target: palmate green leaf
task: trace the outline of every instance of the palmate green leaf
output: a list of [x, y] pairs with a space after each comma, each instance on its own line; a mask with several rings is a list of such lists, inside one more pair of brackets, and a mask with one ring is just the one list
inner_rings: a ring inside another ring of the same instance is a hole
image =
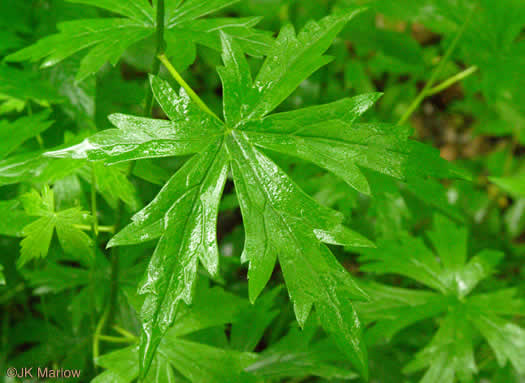
[[73, 208], [57, 212], [55, 212], [53, 191], [46, 186], [41, 195], [34, 190], [20, 197], [27, 215], [31, 216], [40, 217], [33, 222], [24, 227], [23, 232], [24, 239], [20, 243], [21, 248], [20, 257], [18, 261], [18, 267], [21, 267], [32, 259], [45, 257], [48, 252], [54, 232], [56, 232], [61, 245], [65, 252], [73, 255], [81, 259], [89, 259], [91, 252], [91, 241], [90, 237], [79, 229], [74, 227], [74, 224], [85, 223], [89, 218], [89, 214], [80, 210], [79, 208]]
[[50, 127], [53, 123], [53, 121], [49, 121], [50, 112], [45, 111], [34, 115], [20, 118], [12, 122], [5, 120], [0, 120], [0, 159], [4, 158], [15, 150], [27, 140], [36, 136]]
[[392, 287], [375, 283], [362, 284], [362, 288], [367, 292], [370, 297], [370, 302], [357, 302], [356, 305], [359, 315], [365, 323], [374, 323], [374, 326], [369, 329], [366, 334], [367, 344], [373, 344], [378, 343], [384, 340], [389, 341], [400, 331], [420, 321], [437, 316], [447, 310], [448, 300], [444, 297], [432, 292], [423, 291], [419, 291], [396, 287]]
[[216, 240], [216, 227], [219, 202], [226, 179], [228, 167], [228, 157], [222, 142], [211, 144], [208, 149], [189, 160], [166, 184], [153, 202], [133, 218], [133, 222], [111, 240], [109, 246], [136, 243], [161, 236], [139, 291], [147, 296], [141, 311], [145, 335], [141, 344], [141, 355], [145, 355], [144, 365], [148, 365], [160, 340], [172, 324], [181, 300], [188, 304], [192, 303], [192, 291], [196, 276], [199, 259], [211, 275], [218, 275], [219, 255]]
[[[191, 304], [199, 260], [211, 275], [217, 275], [219, 259], [216, 241], [216, 227], [218, 207], [227, 174], [231, 170], [246, 232], [246, 239], [242, 260], [249, 263], [249, 295], [253, 302], [266, 285], [278, 258], [299, 324], [304, 325], [314, 306], [322, 326], [362, 375], [367, 376], [367, 359], [359, 321], [352, 301], [367, 299], [367, 295], [356, 284], [323, 243], [359, 247], [373, 245], [367, 239], [343, 226], [343, 215], [318, 204], [263, 152], [264, 148], [283, 151], [319, 164], [334, 172], [359, 190], [366, 191], [367, 182], [358, 167], [367, 167], [402, 178], [408, 172], [430, 175], [454, 175], [435, 152], [427, 153], [426, 147], [408, 141], [408, 134], [393, 127], [352, 124], [377, 100], [377, 95], [368, 95], [327, 105], [297, 111], [266, 116], [291, 94], [300, 83], [331, 59], [323, 55], [337, 34], [356, 12], [331, 15], [318, 22], [311, 22], [297, 35], [291, 26], [284, 27], [254, 82], [241, 46], [231, 36], [221, 35], [224, 67], [218, 69], [223, 83], [224, 122], [201, 111], [183, 90], [179, 95], [160, 79], [152, 77], [151, 82], [154, 95], [170, 121], [156, 120], [120, 115], [111, 116], [110, 120], [119, 128], [100, 132], [76, 146], [48, 153], [48, 156], [102, 160], [108, 163], [137, 159], [196, 153], [166, 184], [154, 200], [132, 218], [132, 222], [110, 241], [109, 246], [129, 245], [160, 238], [139, 291], [146, 297], [141, 312], [144, 327], [140, 350], [141, 375], [146, 374], [163, 336], [173, 323], [182, 301]], [[325, 139], [339, 151], [334, 161], [319, 153], [328, 149]]]
[[425, 383], [436, 382], [470, 382], [477, 371], [474, 355], [475, 340], [481, 335], [492, 348], [500, 365], [504, 366], [508, 360], [519, 373], [523, 373], [525, 362], [524, 346], [525, 330], [503, 317], [508, 316], [524, 315], [525, 302], [515, 297], [517, 289], [506, 289], [478, 294], [472, 292], [479, 282], [490, 276], [503, 256], [501, 252], [486, 249], [467, 260], [467, 230], [456, 226], [444, 217], [434, 216], [434, 228], [426, 233], [439, 258], [439, 264], [431, 251], [421, 241], [407, 236], [380, 244], [377, 250], [363, 249], [363, 260], [375, 262], [363, 268], [380, 274], [387, 273], [399, 274], [416, 280], [438, 292], [419, 291], [385, 286], [373, 283], [361, 286], [372, 297], [371, 301], [356, 304], [359, 313], [366, 323], [375, 323], [367, 333], [367, 340], [373, 343], [384, 338], [388, 340], [399, 331], [419, 321], [441, 317], [439, 330], [431, 341], [404, 370], [407, 374], [428, 367], [421, 381]]
[[248, 275], [249, 279], [250, 299], [254, 300], [268, 281], [278, 256], [297, 319], [300, 324], [304, 325], [314, 303], [324, 328], [340, 341], [340, 345], [354, 361], [361, 373], [366, 375], [366, 351], [360, 339], [361, 327], [355, 325], [359, 321], [350, 300], [362, 299], [366, 296], [355, 284], [349, 275], [320, 240], [333, 244], [367, 245], [366, 241], [358, 237], [351, 231], [340, 226], [342, 218], [335, 212], [317, 205], [315, 201], [305, 194], [268, 158], [254, 148], [239, 134], [233, 133], [227, 146], [232, 156], [232, 170], [246, 231], [246, 241], [242, 260], [250, 262]]
[[[78, 20], [63, 22], [58, 25], [59, 33], [45, 37], [33, 45], [8, 56], [7, 61], [21, 61], [30, 60], [34, 62], [43, 60], [42, 67], [52, 66], [82, 50], [90, 49], [82, 60], [76, 79], [80, 81], [95, 73], [108, 61], [114, 66], [126, 50], [132, 45], [153, 35], [156, 27], [155, 10], [147, 0], [67, 0], [71, 2], [96, 6], [118, 14], [123, 17]], [[248, 53], [258, 56], [265, 54], [273, 41], [268, 34], [252, 29], [260, 18], [238, 19], [225, 18], [206, 20], [198, 20], [199, 18], [218, 11], [238, 1], [224, 0], [205, 2], [190, 0], [182, 2], [168, 1], [165, 20], [166, 26], [166, 41], [170, 44], [167, 48], [168, 55], [177, 51], [176, 45], [191, 43], [190, 49], [195, 51], [195, 44], [201, 44], [220, 50], [219, 32], [222, 30], [238, 38]]]
[[441, 262], [436, 258], [434, 254], [424, 243], [421, 239], [402, 234], [398, 239], [383, 241], [377, 249], [363, 250], [362, 261], [370, 262], [363, 266], [363, 270], [384, 274], [392, 273], [402, 275], [413, 279], [446, 295], [450, 293], [463, 297], [469, 294], [481, 280], [491, 275], [491, 274], [504, 255], [500, 252], [486, 249], [480, 252], [467, 262], [467, 230], [457, 227], [451, 221], [436, 213], [434, 220], [434, 230], [427, 233], [435, 248]]

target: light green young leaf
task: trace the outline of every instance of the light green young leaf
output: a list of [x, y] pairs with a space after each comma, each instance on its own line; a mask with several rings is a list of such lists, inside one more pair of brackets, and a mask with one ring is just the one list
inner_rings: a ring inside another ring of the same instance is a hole
[[18, 262], [18, 266], [21, 267], [30, 260], [36, 258], [43, 258], [47, 255], [53, 235], [56, 229], [58, 238], [65, 252], [75, 256], [80, 259], [88, 259], [91, 253], [91, 240], [89, 236], [73, 225], [76, 224], [81, 224], [86, 222], [89, 218], [89, 214], [80, 210], [79, 208], [73, 208], [57, 212], [55, 211], [53, 191], [46, 186], [41, 195], [34, 190], [20, 197], [26, 211], [27, 215], [32, 216], [41, 217], [23, 228], [23, 233], [24, 239], [20, 242], [21, 248], [21, 253]]
[[518, 291], [514, 288], [506, 288], [508, 289], [499, 290], [492, 292], [476, 295], [468, 298], [469, 306], [474, 310], [480, 312], [490, 312], [497, 315], [510, 316], [520, 315], [525, 312], [525, 302], [516, 297]]
[[426, 232], [433, 246], [443, 263], [443, 267], [453, 270], [456, 270], [464, 266], [467, 259], [467, 253], [468, 231], [466, 227], [459, 227], [442, 215], [435, 214], [433, 224], [433, 230]]
[[3, 272], [4, 268], [0, 263], [0, 285], [5, 285], [6, 283], [5, 277]]

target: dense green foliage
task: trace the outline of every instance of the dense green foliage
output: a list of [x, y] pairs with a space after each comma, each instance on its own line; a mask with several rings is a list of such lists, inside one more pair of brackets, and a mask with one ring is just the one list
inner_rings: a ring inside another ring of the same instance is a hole
[[349, 381], [446, 383], [484, 381], [496, 383], [524, 382], [525, 376], [525, 163], [521, 155], [525, 144], [525, 4], [520, 0], [398, 0], [241, 0], [34, 0], [19, 2], [0, 0], [0, 168], [2, 256], [0, 260], [0, 369], [8, 375], [31, 368], [80, 369], [82, 382], [302, 382]]

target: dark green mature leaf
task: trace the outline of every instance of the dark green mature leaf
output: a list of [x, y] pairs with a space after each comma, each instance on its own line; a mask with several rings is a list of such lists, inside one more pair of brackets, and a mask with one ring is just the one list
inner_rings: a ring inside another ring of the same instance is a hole
[[152, 88], [157, 92], [162, 92], [163, 105], [171, 121], [160, 120], [116, 114], [110, 116], [110, 121], [119, 129], [110, 129], [102, 131], [79, 144], [65, 149], [46, 153], [49, 157], [97, 160], [103, 160], [109, 164], [138, 159], [191, 154], [201, 151], [203, 147], [217, 139], [221, 135], [220, 123], [199, 109], [182, 90], [179, 97], [171, 88], [155, 84], [160, 84], [159, 80], [152, 79]]
[[[151, 84], [155, 97], [171, 121], [155, 120], [119, 115], [110, 118], [120, 128], [103, 131], [73, 147], [46, 154], [50, 156], [102, 160], [110, 163], [135, 159], [197, 153], [170, 179], [151, 203], [132, 218], [132, 222], [110, 241], [109, 246], [128, 245], [160, 238], [139, 291], [146, 297], [142, 308], [143, 332], [140, 349], [141, 375], [146, 374], [163, 336], [171, 326], [183, 301], [190, 305], [199, 260], [212, 276], [218, 273], [218, 254], [215, 230], [219, 203], [228, 171], [231, 168], [246, 231], [246, 240], [242, 260], [249, 263], [249, 298], [254, 301], [267, 283], [278, 257], [299, 324], [304, 325], [313, 306], [325, 330], [363, 376], [367, 377], [367, 359], [359, 321], [352, 301], [368, 298], [324, 244], [355, 246], [373, 246], [370, 241], [343, 226], [343, 215], [320, 205], [304, 192], [260, 149], [266, 147], [291, 154], [320, 164], [346, 180], [354, 187], [366, 192], [367, 182], [358, 167], [365, 166], [402, 178], [411, 172], [440, 176], [453, 174], [436, 153], [426, 153], [426, 147], [409, 141], [407, 132], [376, 125], [357, 125], [352, 123], [377, 100], [377, 95], [368, 95], [323, 106], [268, 116], [304, 79], [330, 60], [324, 54], [335, 36], [356, 12], [328, 16], [319, 22], [310, 22], [297, 36], [291, 26], [284, 27], [255, 80], [251, 81], [251, 74], [243, 50], [232, 37], [221, 33], [224, 65], [219, 71], [223, 84], [224, 122], [201, 112], [182, 90], [180, 97], [162, 80], [151, 78]], [[318, 154], [328, 149], [323, 137], [338, 149], [334, 161]], [[412, 154], [423, 157], [412, 163]], [[343, 171], [337, 170], [344, 162]]]
[[[147, 382], [161, 383], [174, 381], [179, 382], [188, 381], [179, 377], [183, 376], [193, 382], [208, 382], [212, 383], [235, 382], [244, 383], [254, 382], [254, 378], [242, 371], [256, 360], [256, 355], [232, 350], [226, 350], [190, 341], [179, 339], [171, 339], [167, 335], [159, 347], [159, 352], [152, 364], [149, 372], [146, 377]], [[129, 347], [103, 356], [98, 359], [98, 363], [109, 370], [94, 379], [94, 383], [116, 382], [121, 383], [132, 383], [139, 375], [139, 368], [137, 361], [139, 354], [138, 347]], [[176, 376], [174, 370], [178, 371]]]
[[[247, 237], [242, 259], [250, 262], [249, 275], [250, 298], [254, 300], [267, 283], [278, 255], [290, 296], [294, 304], [295, 315], [300, 324], [304, 325], [314, 303], [325, 329], [338, 338], [343, 349], [353, 358], [355, 354], [359, 355], [355, 363], [365, 375], [366, 351], [363, 347], [363, 343], [359, 343], [359, 348], [355, 348], [355, 340], [360, 338], [360, 326], [354, 327], [358, 320], [350, 300], [361, 299], [365, 296], [325, 246], [319, 243], [320, 240], [340, 244], [352, 244], [356, 237], [353, 232], [340, 226], [341, 218], [335, 212], [317, 205], [315, 201], [301, 191], [270, 159], [259, 152], [241, 134], [233, 133], [227, 147], [232, 155], [232, 167], [235, 185], [243, 214]], [[359, 244], [366, 245], [365, 241], [358, 239]]]
[[88, 235], [83, 232], [79, 229], [74, 227], [74, 224], [85, 223], [89, 218], [89, 214], [80, 210], [79, 208], [73, 208], [57, 212], [55, 210], [53, 191], [45, 186], [41, 195], [34, 190], [20, 197], [22, 201], [27, 215], [32, 216], [41, 217], [23, 228], [23, 233], [24, 239], [20, 242], [21, 248], [21, 253], [18, 262], [19, 268], [30, 260], [36, 258], [42, 258], [46, 256], [55, 230], [64, 251], [81, 259], [89, 258], [91, 251], [91, 240]]
[[132, 0], [128, 1], [116, 0], [118, 1], [110, 0], [68, 0], [69, 2], [90, 5], [111, 11], [112, 12], [116, 13], [142, 23], [154, 23], [154, 15], [150, 3], [146, 0]]
[[[153, 35], [156, 27], [155, 10], [147, 0], [68, 0], [68, 1], [96, 6], [118, 14], [124, 17], [77, 20], [64, 22], [58, 25], [59, 33], [45, 37], [32, 46], [23, 49], [7, 57], [8, 61], [22, 61], [26, 60], [37, 61], [44, 59], [42, 66], [47, 68], [82, 50], [89, 49], [87, 55], [82, 59], [76, 80], [80, 81], [95, 73], [108, 61], [114, 66], [128, 47]], [[168, 4], [166, 15], [166, 39], [169, 44], [168, 54], [174, 51], [179, 43], [189, 43], [194, 51], [196, 43], [206, 45], [216, 49], [220, 48], [219, 32], [222, 30], [238, 38], [249, 53], [256, 55], [265, 54], [271, 44], [271, 38], [268, 34], [257, 31], [252, 28], [260, 19], [254, 18], [241, 20], [228, 18], [207, 20], [196, 20], [236, 2], [222, 0], [208, 2], [186, 1], [181, 4], [173, 1]]]
[[[167, 183], [154, 201], [134, 217], [134, 222], [117, 235], [111, 242], [111, 246], [143, 241], [161, 236], [139, 291], [147, 297], [142, 309], [143, 328], [145, 332], [141, 346], [141, 354], [145, 356], [144, 365], [149, 365], [159, 342], [174, 321], [178, 306], [181, 300], [188, 304], [192, 303], [192, 293], [199, 259], [211, 275], [218, 275], [219, 256], [216, 240], [216, 223], [220, 198], [226, 179], [228, 158], [221, 143], [211, 145], [208, 150], [192, 158]], [[166, 202], [172, 205], [163, 209]]]
[[[32, 269], [23, 269], [22, 273], [29, 287], [33, 288], [33, 294], [52, 298], [58, 294], [67, 291], [67, 296], [72, 295], [68, 306], [63, 309], [71, 313], [71, 324], [74, 330], [81, 329], [82, 319], [89, 316], [88, 306], [98, 312], [102, 312], [104, 303], [109, 291], [108, 286], [110, 271], [110, 262], [98, 251], [95, 258], [83, 259], [71, 254], [54, 254], [53, 261], [48, 260], [42, 268]], [[93, 273], [91, 269], [92, 266], [97, 272]]]

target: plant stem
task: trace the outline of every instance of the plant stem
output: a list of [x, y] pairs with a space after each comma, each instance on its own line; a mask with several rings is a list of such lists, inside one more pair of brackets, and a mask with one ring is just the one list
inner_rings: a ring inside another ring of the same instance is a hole
[[415, 111], [428, 94], [428, 93], [432, 88], [435, 82], [441, 73], [445, 65], [448, 61], [450, 57], [455, 49], [467, 26], [476, 8], [474, 7], [467, 17], [465, 21], [452, 42], [445, 53], [445, 54], [431, 75], [429, 80], [413, 102], [410, 105], [406, 111], [398, 122], [398, 125], [401, 125], [405, 123]]
[[114, 330], [122, 335], [127, 338], [133, 339], [137, 339], [137, 337], [135, 335], [128, 331], [116, 325], [114, 325], [113, 328]]
[[[160, 67], [160, 62], [158, 56], [164, 53], [165, 48], [164, 33], [165, 5], [165, 0], [157, 0], [156, 27], [156, 50], [152, 68], [151, 74], [156, 75], [159, 73]], [[151, 115], [153, 103], [153, 94], [151, 88], [148, 83], [147, 87], [144, 114], [147, 118]]]
[[[114, 229], [115, 230], [113, 226], [103, 226], [99, 225], [98, 228], [98, 233], [104, 232], [113, 233], [114, 233]], [[93, 230], [93, 226], [86, 225], [80, 224], [74, 224], [74, 227], [81, 230], [87, 231], [91, 231]]]
[[[108, 340], [112, 338], [119, 339], [124, 339], [112, 337], [101, 334], [105, 327], [112, 324], [118, 299], [119, 264], [118, 251], [118, 247], [112, 247], [110, 256], [111, 262], [111, 275], [110, 296], [103, 314], [100, 318], [95, 329], [92, 347], [93, 359], [94, 363], [100, 354], [100, 340]], [[165, 0], [158, 0], [157, 4], [156, 27], [156, 52], [151, 73], [157, 75], [160, 69], [160, 62], [156, 56], [163, 54], [165, 47], [164, 36]], [[148, 84], [145, 103], [144, 115], [150, 117], [152, 112], [153, 96], [151, 88]], [[115, 219], [115, 224], [110, 232], [118, 232], [120, 228], [120, 224], [122, 217], [123, 206], [120, 199], [117, 204]], [[131, 174], [135, 163], [133, 160], [129, 167], [128, 174]], [[132, 339], [127, 336], [128, 343]], [[97, 226], [97, 231], [101, 229]]]
[[116, 343], [135, 343], [137, 339], [133, 339], [125, 337], [117, 337], [105, 335], [99, 335], [99, 339], [105, 341], [105, 342]]
[[437, 94], [451, 86], [456, 83], [466, 78], [478, 70], [478, 66], [472, 66], [460, 72], [439, 84], [432, 88], [427, 91], [426, 97], [431, 96]]
[[[93, 257], [89, 272], [90, 290], [91, 294], [90, 299], [91, 325], [95, 332], [93, 341], [95, 344], [96, 332], [96, 322], [95, 315], [96, 317], [95, 291], [95, 269], [98, 246], [98, 220], [96, 178], [95, 165], [91, 163], [91, 209], [92, 221], [91, 225], [92, 235]], [[96, 371], [96, 365], [94, 362], [94, 367]], [[98, 346], [98, 339], [97, 341], [97, 348]], [[95, 355], [93, 359], [95, 360]]]
[[200, 109], [212, 116], [218, 120], [221, 121], [219, 117], [213, 112], [186, 82], [178, 72], [173, 66], [168, 59], [164, 54], [159, 54], [158, 58], [167, 69], [180, 86], [185, 90], [193, 101], [198, 105]]
[[96, 176], [95, 165], [92, 163], [91, 168], [92, 172], [91, 173], [92, 178], [91, 187], [91, 203], [92, 225], [92, 238], [94, 247], [96, 252], [97, 247], [97, 243], [99, 227], [98, 221], [97, 204], [97, 192], [96, 187], [97, 189]]
[[[41, 135], [40, 133], [35, 136], [35, 138], [36, 140], [39, 145], [40, 149], [43, 149], [44, 147], [44, 143]], [[32, 117], [33, 113], [32, 111], [31, 100], [28, 100], [27, 102], [28, 114], [29, 117]]]
[[105, 325], [108, 313], [108, 308], [106, 308], [106, 309], [100, 318], [98, 323], [97, 324], [93, 337], [92, 351], [93, 357], [93, 361], [96, 371], [96, 361], [98, 358], [100, 354], [99, 347], [100, 337], [103, 329]]
[[[107, 322], [110, 326], [112, 324], [115, 314], [115, 310], [117, 306], [118, 301], [119, 267], [119, 247], [111, 247], [111, 281], [109, 301], [108, 303], [109, 307]], [[117, 233], [120, 229], [120, 223], [122, 216], [123, 205], [120, 201], [117, 206], [116, 219], [114, 228]]]

